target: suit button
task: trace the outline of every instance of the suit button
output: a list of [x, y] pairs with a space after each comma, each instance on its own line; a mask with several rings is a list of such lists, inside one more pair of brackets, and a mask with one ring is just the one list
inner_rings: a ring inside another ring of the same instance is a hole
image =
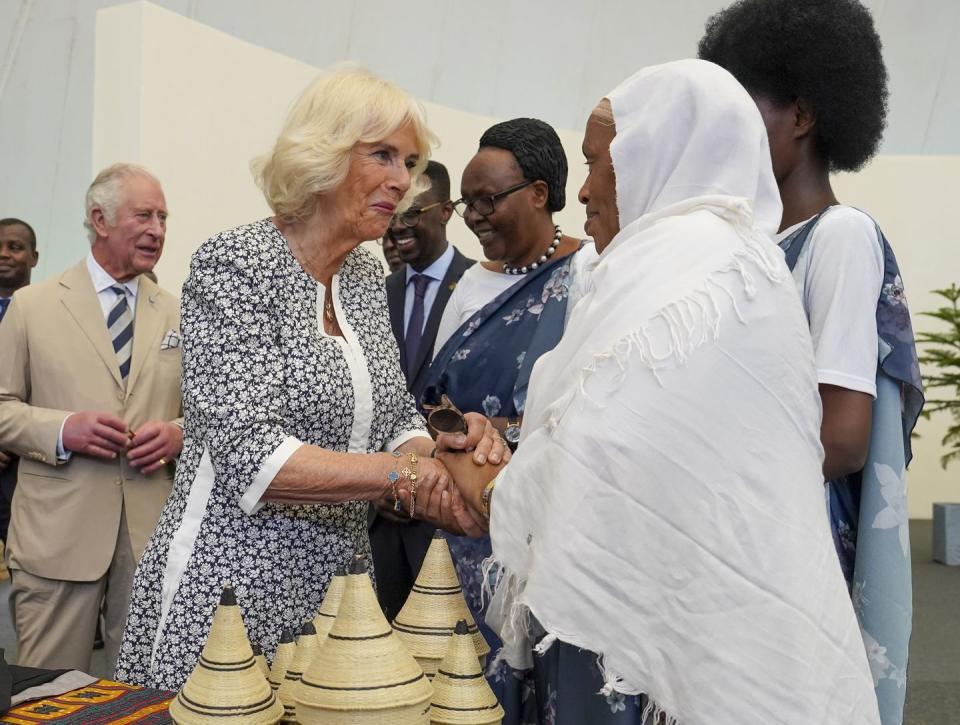
[[123, 479], [121, 478], [117, 478], [114, 480], [114, 484], [117, 486], [122, 486], [123, 482]]
[[118, 392], [117, 395], [117, 399], [120, 401], [124, 401], [125, 397], [125, 394], [122, 392]]

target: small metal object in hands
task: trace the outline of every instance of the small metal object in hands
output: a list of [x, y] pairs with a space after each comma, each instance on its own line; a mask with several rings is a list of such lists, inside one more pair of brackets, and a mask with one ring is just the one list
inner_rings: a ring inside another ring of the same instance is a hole
[[452, 403], [447, 395], [442, 395], [440, 406], [423, 406], [428, 412], [427, 423], [432, 432], [436, 435], [443, 434], [467, 433], [467, 425], [463, 413]]
[[[127, 430], [126, 434], [131, 443], [136, 436], [133, 430]], [[165, 457], [161, 457], [158, 462], [161, 466], [165, 466], [169, 463]]]

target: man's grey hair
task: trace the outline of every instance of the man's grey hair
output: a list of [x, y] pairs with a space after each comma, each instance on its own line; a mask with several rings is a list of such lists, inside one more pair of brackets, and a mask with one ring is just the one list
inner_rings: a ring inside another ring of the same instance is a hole
[[91, 213], [94, 208], [100, 208], [108, 224], [115, 224], [117, 211], [122, 201], [123, 191], [123, 180], [132, 176], [144, 176], [159, 184], [159, 180], [144, 167], [130, 163], [117, 163], [103, 169], [89, 186], [86, 193], [84, 226], [91, 244], [95, 243], [97, 235], [91, 220]]

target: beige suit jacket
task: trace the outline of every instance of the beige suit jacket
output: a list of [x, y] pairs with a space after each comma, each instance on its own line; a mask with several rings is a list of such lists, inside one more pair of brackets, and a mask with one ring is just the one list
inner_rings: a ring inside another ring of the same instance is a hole
[[125, 391], [101, 307], [84, 260], [58, 277], [18, 290], [0, 328], [0, 448], [21, 455], [17, 490], [14, 497], [7, 548], [10, 566], [46, 578], [74, 581], [96, 581], [106, 572], [113, 556], [121, 513], [124, 507], [134, 555], [138, 560], [153, 531], [173, 482], [171, 465], [145, 477], [122, 458], [110, 461], [76, 454], [66, 463], [58, 464], [56, 448], [62, 422], [73, 411], [100, 410], [116, 413], [133, 430], [148, 420], [176, 420], [181, 414], [180, 380], [179, 307], [177, 299], [144, 276], [139, 277], [131, 367]]

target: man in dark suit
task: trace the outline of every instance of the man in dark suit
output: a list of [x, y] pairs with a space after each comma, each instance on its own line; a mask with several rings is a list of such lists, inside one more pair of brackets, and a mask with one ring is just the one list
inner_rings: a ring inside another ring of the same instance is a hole
[[[430, 179], [431, 188], [419, 195], [405, 213], [394, 218], [387, 235], [396, 245], [405, 265], [387, 277], [386, 286], [392, 328], [400, 350], [400, 357], [408, 388], [419, 403], [428, 369], [434, 353], [434, 342], [444, 309], [460, 277], [475, 262], [463, 255], [446, 240], [446, 225], [452, 214], [449, 173], [441, 163], [430, 161], [424, 173]], [[370, 530], [380, 603], [388, 619], [392, 620], [400, 610], [416, 578], [434, 531], [428, 524], [394, 516], [390, 511], [381, 509], [372, 519]]]
[[475, 261], [462, 255], [446, 238], [446, 225], [453, 211], [450, 195], [450, 181], [446, 167], [435, 161], [430, 161], [424, 173], [431, 180], [431, 188], [418, 196], [406, 212], [393, 220], [388, 232], [406, 265], [387, 277], [386, 284], [392, 328], [400, 349], [401, 365], [405, 373], [409, 389], [419, 404], [427, 371], [434, 353], [434, 342], [444, 309], [460, 277]]
[[[0, 218], [0, 324], [2, 322], [15, 291], [30, 284], [32, 270], [38, 262], [35, 232], [29, 224], [17, 218]], [[18, 456], [0, 449], [0, 543], [5, 545], [10, 518], [11, 502], [16, 483]], [[6, 579], [8, 574], [0, 553], [0, 579]]]

